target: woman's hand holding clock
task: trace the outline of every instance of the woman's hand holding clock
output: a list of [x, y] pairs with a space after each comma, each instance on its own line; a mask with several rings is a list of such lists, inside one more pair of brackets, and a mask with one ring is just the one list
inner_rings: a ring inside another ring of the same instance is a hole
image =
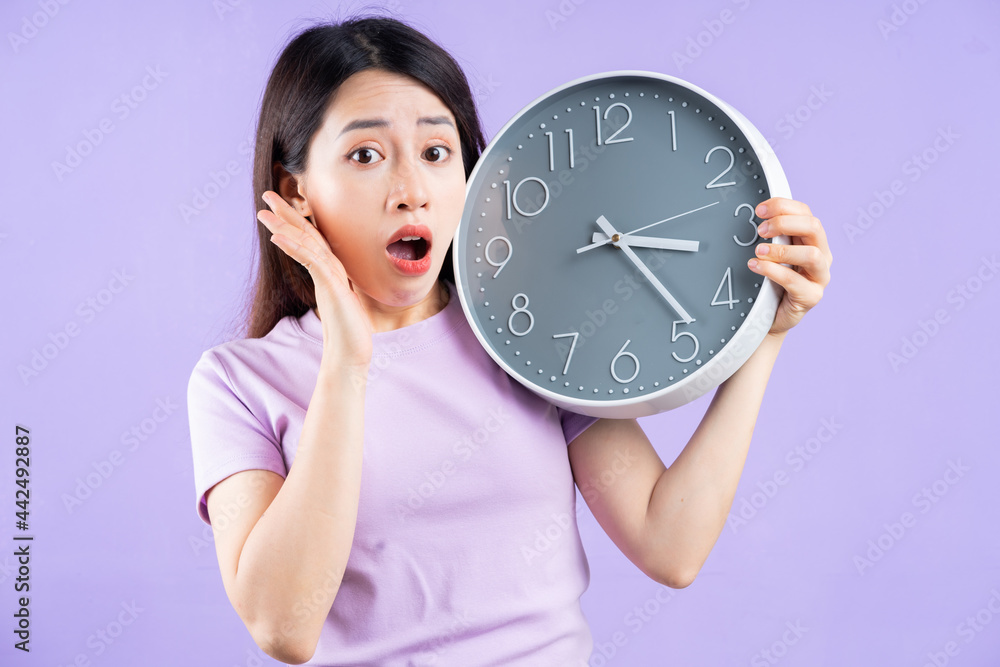
[[[749, 260], [748, 265], [751, 270], [770, 279], [785, 289], [768, 335], [782, 336], [800, 321], [804, 315], [819, 302], [830, 279], [830, 268], [833, 258], [823, 226], [805, 203], [790, 199], [775, 197], [759, 203], [755, 210], [757, 216], [765, 221], [757, 227], [760, 238], [770, 238], [781, 235], [789, 236], [789, 244], [762, 243], [757, 246], [755, 259]], [[793, 268], [781, 265], [790, 264]]]
[[372, 353], [372, 330], [370, 321], [356, 293], [343, 265], [333, 252], [324, 235], [311, 223], [275, 192], [268, 191], [262, 196], [272, 211], [260, 210], [256, 217], [273, 235], [270, 240], [289, 256], [304, 266], [309, 272], [315, 286], [317, 307], [324, 334], [324, 354], [332, 354], [338, 366], [365, 368], [370, 364]]

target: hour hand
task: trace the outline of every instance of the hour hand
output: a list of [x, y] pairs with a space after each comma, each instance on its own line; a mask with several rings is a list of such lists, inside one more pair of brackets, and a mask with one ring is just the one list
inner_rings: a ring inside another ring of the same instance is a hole
[[[622, 234], [618, 243], [624, 243], [633, 246], [672, 250], [689, 251], [696, 252], [699, 248], [699, 241], [641, 236], [636, 236], [628, 234]], [[595, 243], [602, 243], [607, 241], [609, 237], [605, 234], [601, 232], [594, 232], [591, 240]]]

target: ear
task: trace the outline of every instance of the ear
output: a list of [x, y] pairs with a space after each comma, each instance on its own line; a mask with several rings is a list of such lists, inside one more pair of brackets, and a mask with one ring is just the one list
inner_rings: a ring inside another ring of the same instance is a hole
[[275, 162], [273, 166], [273, 173], [277, 184], [277, 193], [303, 217], [309, 218], [311, 223], [312, 210], [305, 195], [304, 180], [303, 175], [296, 177], [283, 168], [280, 163]]

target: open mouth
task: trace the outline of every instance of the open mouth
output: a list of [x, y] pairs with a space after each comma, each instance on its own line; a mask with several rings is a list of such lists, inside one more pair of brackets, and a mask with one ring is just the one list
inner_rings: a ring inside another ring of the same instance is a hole
[[429, 227], [421, 224], [407, 224], [398, 229], [391, 237], [386, 247], [386, 253], [390, 261], [401, 274], [408, 276], [419, 276], [429, 272], [432, 260], [430, 251], [433, 244], [432, 233]]
[[427, 254], [428, 248], [427, 240], [419, 236], [404, 236], [404, 237], [389, 244], [386, 249], [390, 255], [399, 259], [411, 261], [417, 261], [423, 258]]

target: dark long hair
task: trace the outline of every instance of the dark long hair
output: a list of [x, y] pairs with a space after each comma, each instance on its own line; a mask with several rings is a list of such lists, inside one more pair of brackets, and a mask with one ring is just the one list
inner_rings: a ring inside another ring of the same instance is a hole
[[[310, 140], [321, 126], [329, 100], [341, 84], [353, 74], [372, 68], [412, 77], [433, 91], [454, 115], [461, 143], [466, 180], [486, 145], [469, 83], [458, 64], [443, 48], [409, 25], [388, 17], [357, 17], [340, 22], [317, 24], [295, 35], [280, 54], [265, 86], [257, 127], [253, 171], [254, 214], [268, 208], [261, 198], [266, 190], [278, 192], [276, 163], [295, 176], [305, 171]], [[259, 264], [246, 319], [246, 338], [258, 338], [265, 335], [286, 315], [300, 316], [316, 305], [314, 282], [306, 269], [270, 241], [271, 232], [255, 218], [258, 234]], [[451, 245], [438, 278], [454, 281]]]

